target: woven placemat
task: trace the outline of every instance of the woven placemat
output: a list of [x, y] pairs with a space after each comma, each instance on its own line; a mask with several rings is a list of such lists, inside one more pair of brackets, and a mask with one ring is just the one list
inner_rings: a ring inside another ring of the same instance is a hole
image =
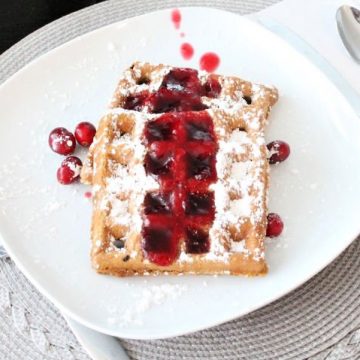
[[[360, 359], [360, 239], [357, 239], [345, 252], [323, 271], [294, 292], [268, 306], [239, 319], [214, 328], [186, 336], [163, 340], [150, 341], [120, 340], [132, 359], [164, 359], [304, 359], [309, 358], [318, 360], [349, 359]], [[29, 359], [50, 359], [65, 360], [69, 359], [90, 360], [73, 336], [61, 314], [30, 284], [9, 259], [3, 258], [0, 262], [0, 359], [8, 360]], [[161, 8], [192, 5], [211, 6], [243, 14], [259, 10], [278, 1], [276, 0], [229, 0], [183, 1], [157, 0], [152, 1], [130, 0], [108, 1], [77, 12], [52, 23], [27, 37], [0, 56], [0, 79], [1, 83], [30, 61], [51, 49], [86, 32], [119, 20]]]

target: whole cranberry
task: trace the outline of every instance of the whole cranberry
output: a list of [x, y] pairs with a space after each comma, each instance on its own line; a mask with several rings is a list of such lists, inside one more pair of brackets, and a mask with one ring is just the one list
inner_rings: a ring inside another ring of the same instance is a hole
[[274, 213], [269, 213], [267, 217], [267, 221], [268, 221], [267, 225], [266, 236], [271, 237], [276, 237], [280, 235], [282, 233], [284, 226], [283, 222], [281, 218], [278, 214]]
[[82, 167], [82, 163], [80, 159], [77, 157], [73, 156], [69, 156], [62, 162], [60, 167], [57, 171], [57, 178], [60, 184], [67, 185], [72, 183], [78, 180], [80, 176], [80, 172]]
[[92, 144], [94, 137], [96, 133], [96, 129], [95, 126], [88, 122], [81, 122], [76, 126], [75, 133], [75, 137], [77, 141], [81, 146], [88, 147]]
[[267, 145], [267, 147], [270, 153], [269, 162], [271, 164], [273, 164], [281, 162], [287, 159], [290, 154], [290, 146], [285, 142], [280, 140], [276, 140], [271, 142]]
[[74, 135], [65, 128], [61, 127], [58, 127], [51, 131], [50, 135], [48, 140], [50, 148], [55, 152], [62, 155], [68, 155], [73, 153], [75, 149], [76, 145], [76, 143]]

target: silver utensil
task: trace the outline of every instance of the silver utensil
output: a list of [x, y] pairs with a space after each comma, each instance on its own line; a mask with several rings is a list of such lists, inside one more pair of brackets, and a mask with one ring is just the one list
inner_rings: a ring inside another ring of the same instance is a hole
[[347, 5], [343, 5], [337, 10], [336, 17], [338, 30], [341, 38], [346, 48], [355, 61], [360, 62], [360, 10], [353, 7]]
[[[129, 360], [129, 357], [127, 355], [120, 342], [117, 338], [107, 335], [101, 333], [90, 329], [80, 324], [74, 320], [65, 317], [68, 323], [74, 334], [78, 340], [85, 348], [91, 357], [96, 360], [102, 359], [103, 360]], [[4, 247], [0, 244], [0, 260], [9, 257]]]
[[104, 334], [88, 328], [69, 318], [65, 317], [70, 327], [78, 340], [88, 353], [94, 360], [129, 360], [129, 358], [118, 339], [109, 335]]
[[0, 259], [8, 257], [8, 255], [4, 247], [0, 245]]

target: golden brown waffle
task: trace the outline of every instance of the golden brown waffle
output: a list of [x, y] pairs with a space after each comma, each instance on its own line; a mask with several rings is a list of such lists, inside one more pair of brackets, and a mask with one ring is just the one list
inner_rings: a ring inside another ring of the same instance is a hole
[[[274, 88], [252, 83], [236, 77], [230, 76], [222, 76], [205, 72], [201, 72], [197, 74], [202, 85], [208, 84], [211, 92], [211, 80], [215, 79], [221, 84], [221, 92], [215, 97], [208, 97], [205, 90], [203, 101], [205, 105], [227, 109], [235, 108], [239, 109], [243, 104], [252, 105], [253, 108], [261, 108], [265, 111], [269, 111], [269, 107], [275, 104], [278, 98], [277, 90]], [[153, 92], [158, 90], [165, 78], [172, 70], [176, 70], [177, 68], [161, 64], [155, 65], [149, 63], [139, 62], [135, 62], [130, 68], [125, 71], [119, 82], [116, 90], [110, 104], [110, 108], [126, 108], [126, 103], [128, 98], [145, 91]], [[148, 112], [149, 108], [144, 106], [143, 111]], [[265, 126], [264, 121], [259, 126]], [[248, 112], [252, 108], [247, 108]], [[263, 119], [265, 121], [266, 115]]]
[[[136, 63], [125, 75], [118, 88], [112, 109], [101, 119], [94, 142], [89, 153], [89, 158], [82, 171], [82, 182], [93, 184], [92, 255], [93, 265], [98, 272], [122, 276], [137, 274], [165, 273], [228, 274], [258, 275], [267, 273], [263, 243], [266, 231], [268, 176], [267, 152], [264, 137], [264, 130], [270, 107], [275, 103], [277, 96], [276, 90], [252, 84], [236, 78], [215, 77], [222, 84], [221, 93], [214, 97], [201, 96], [201, 100], [209, 109], [196, 112], [182, 112], [167, 114], [150, 114], [146, 106], [138, 111], [122, 109], [127, 97], [137, 93], [131, 81], [140, 79], [155, 91], [162, 83], [170, 67]], [[170, 148], [181, 141], [181, 146], [175, 147], [173, 160], [153, 163], [153, 152], [160, 158], [160, 150]], [[199, 157], [192, 159], [197, 148], [208, 151], [210, 155], [198, 162]], [[172, 134], [163, 131], [163, 124], [172, 124]], [[167, 246], [165, 253], [154, 243], [154, 239]], [[187, 169], [185, 181], [181, 171], [180, 162]], [[211, 75], [200, 75], [201, 80], [204, 85]], [[249, 96], [251, 100], [244, 100], [243, 96]], [[211, 166], [212, 157], [217, 158]], [[195, 173], [189, 165], [195, 166]], [[177, 223], [182, 223], [180, 231]]]
[[[229, 115], [234, 114], [228, 117], [229, 121], [240, 121], [236, 118], [239, 118], [245, 123], [248, 131], [259, 132], [264, 132], [268, 116], [271, 108], [278, 101], [278, 93], [276, 88], [253, 83], [234, 76], [222, 76], [205, 72], [201, 72], [196, 75], [199, 79], [202, 86], [208, 90], [201, 98], [201, 102], [206, 106], [212, 109], [218, 109], [226, 111]], [[169, 73], [178, 68], [161, 64], [156, 65], [142, 62], [136, 62], [126, 70], [125, 70], [114, 93], [110, 103], [110, 108], [126, 108], [127, 100], [131, 99], [144, 92], [153, 93], [159, 89]], [[96, 142], [89, 150], [82, 177], [84, 183], [91, 184], [92, 168], [92, 155]], [[215, 98], [211, 93], [216, 93], [216, 89], [212, 86], [212, 81], [219, 82], [221, 89]], [[148, 105], [134, 110], [142, 112], [151, 112]]]

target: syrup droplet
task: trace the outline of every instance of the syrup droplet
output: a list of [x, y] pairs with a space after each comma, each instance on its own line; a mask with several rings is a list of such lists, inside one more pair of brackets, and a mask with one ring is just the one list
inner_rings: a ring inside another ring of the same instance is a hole
[[208, 53], [203, 54], [200, 59], [200, 69], [208, 72], [212, 72], [216, 70], [218, 67], [220, 63], [220, 59], [218, 55], [212, 52], [208, 52]]
[[180, 28], [181, 18], [181, 14], [179, 10], [177, 9], [173, 9], [171, 13], [171, 19], [174, 25], [175, 29], [179, 29]]
[[189, 60], [193, 57], [194, 51], [194, 50], [191, 44], [187, 43], [183, 43], [180, 48], [180, 51], [182, 56], [185, 60]]
[[92, 197], [92, 193], [89, 191], [88, 191], [84, 193], [85, 198], [91, 199], [90, 198]]

